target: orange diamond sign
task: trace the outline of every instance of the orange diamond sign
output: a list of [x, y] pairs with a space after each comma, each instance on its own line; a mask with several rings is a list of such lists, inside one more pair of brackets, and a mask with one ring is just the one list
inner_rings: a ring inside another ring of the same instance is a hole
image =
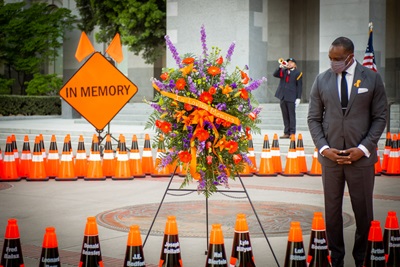
[[71, 78], [63, 87], [60, 91], [60, 96], [96, 128], [96, 130], [102, 130], [112, 119], [138, 91], [137, 86], [133, 83], [104, 57], [101, 53], [96, 52], [86, 62]]

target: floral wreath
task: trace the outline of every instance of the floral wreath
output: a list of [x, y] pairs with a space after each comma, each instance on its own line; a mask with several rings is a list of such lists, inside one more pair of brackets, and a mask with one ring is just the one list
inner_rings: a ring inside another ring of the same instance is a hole
[[150, 116], [145, 128], [154, 128], [157, 134], [153, 142], [153, 148], [160, 147], [166, 147], [167, 151], [163, 154], [159, 167], [162, 168], [176, 164], [180, 166], [186, 176], [180, 188], [187, 185], [193, 179], [198, 181], [197, 189], [208, 197], [217, 190], [217, 186], [222, 185], [229, 188], [228, 178], [235, 180], [237, 173], [242, 172], [246, 164], [252, 164], [248, 157], [248, 141], [250, 132], [261, 133], [256, 124], [261, 122], [257, 117], [261, 110], [252, 94], [266, 79], [253, 80], [247, 75], [248, 65], [242, 70], [237, 66], [230, 75], [227, 70], [227, 66], [230, 62], [235, 46], [234, 41], [230, 46], [225, 57], [220, 56], [221, 50], [214, 46], [209, 54], [206, 42], [206, 34], [204, 24], [201, 28], [202, 55], [198, 56], [191, 54], [185, 54], [182, 60], [167, 34], [165, 37], [166, 43], [179, 69], [163, 68], [160, 80], [152, 78], [152, 85], [158, 92], [152, 102], [148, 102], [155, 110]]

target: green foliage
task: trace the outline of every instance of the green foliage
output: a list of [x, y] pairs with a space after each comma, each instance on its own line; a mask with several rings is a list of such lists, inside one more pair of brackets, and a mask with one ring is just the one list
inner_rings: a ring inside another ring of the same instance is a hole
[[4, 116], [17, 115], [61, 115], [61, 100], [59, 96], [27, 96], [5, 95], [0, 95], [0, 103], [2, 103], [0, 106], [0, 114]]
[[26, 91], [27, 95], [57, 95], [63, 84], [63, 82], [61, 78], [57, 77], [57, 74], [50, 74], [44, 75], [39, 73], [35, 73], [37, 74], [34, 74], [34, 78], [28, 82], [24, 83], [28, 86], [27, 87]]
[[14, 82], [14, 80], [12, 79], [7, 79], [0, 77], [0, 95], [10, 94], [11, 90], [11, 87]]
[[59, 51], [63, 44], [63, 40], [64, 32], [73, 29], [73, 25], [75, 18], [67, 8], [56, 8], [43, 3], [33, 3], [27, 9], [24, 2], [4, 4], [3, 0], [0, 3], [0, 62], [17, 73], [19, 86], [21, 87], [21, 94], [24, 94], [25, 81], [35, 73], [40, 72], [41, 68], [50, 61], [55, 59], [58, 55]]
[[164, 41], [164, 37], [166, 33], [166, 5], [165, 0], [151, 0], [147, 1], [141, 0], [129, 0], [125, 1], [111, 0], [100, 1], [84, 0], [77, 0], [76, 4], [82, 19], [79, 26], [82, 31], [89, 32], [93, 31], [95, 25], [99, 25], [100, 30], [96, 37], [97, 42], [109, 42], [117, 32], [120, 33], [122, 44], [128, 46], [129, 50], [133, 52], [137, 55], [141, 53], [144, 60], [148, 63], [153, 63], [162, 55], [165, 46]]

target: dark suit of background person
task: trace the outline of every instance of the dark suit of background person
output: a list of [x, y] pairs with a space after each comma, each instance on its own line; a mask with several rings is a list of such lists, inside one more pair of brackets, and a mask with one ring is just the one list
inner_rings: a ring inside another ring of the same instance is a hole
[[288, 67], [281, 64], [280, 66], [273, 74], [274, 77], [281, 78], [275, 95], [280, 101], [280, 106], [282, 114], [284, 125], [284, 135], [280, 138], [289, 138], [291, 134], [296, 134], [296, 118], [295, 109], [300, 102], [302, 91], [302, 73], [296, 67], [296, 61], [292, 58], [287, 59]]
[[[352, 254], [357, 266], [361, 266], [364, 258], [368, 240], [368, 234], [373, 214], [374, 165], [377, 160], [376, 148], [386, 124], [387, 100], [384, 85], [379, 74], [372, 71], [354, 60], [354, 46], [350, 39], [341, 36], [333, 42], [329, 51], [329, 55], [331, 62], [331, 68], [317, 76], [311, 89], [308, 116], [308, 126], [315, 145], [320, 152], [318, 158], [322, 166], [322, 178], [324, 191], [325, 211], [328, 246], [331, 251], [332, 266], [342, 266], [345, 253], [343, 234], [342, 206], [345, 183], [347, 183], [351, 202], [356, 221], [356, 230], [353, 250]], [[354, 75], [346, 74], [349, 93], [347, 108], [342, 109], [340, 93], [341, 89], [341, 78], [343, 69], [349, 71], [354, 70]], [[337, 67], [343, 62], [341, 69]], [[336, 67], [336, 74], [332, 69]], [[351, 44], [349, 50], [348, 40]]]

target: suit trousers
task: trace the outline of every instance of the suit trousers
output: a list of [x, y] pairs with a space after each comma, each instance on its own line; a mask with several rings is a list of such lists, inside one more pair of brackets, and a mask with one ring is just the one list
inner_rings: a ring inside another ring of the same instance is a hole
[[282, 114], [284, 125], [284, 134], [288, 134], [288, 135], [297, 133], [296, 132], [296, 119], [295, 108], [295, 104], [294, 102], [290, 102], [283, 100], [280, 101], [280, 106]]
[[367, 166], [357, 167], [353, 165], [338, 165], [333, 167], [322, 166], [322, 178], [324, 191], [325, 211], [327, 237], [328, 241], [328, 246], [331, 251], [332, 261], [340, 261], [344, 259], [345, 251], [345, 247], [343, 233], [343, 225], [342, 208], [345, 183], [347, 183], [350, 199], [356, 222], [356, 229], [353, 249], [352, 254], [356, 263], [361, 263], [364, 259], [368, 241], [368, 236], [370, 227], [370, 223], [373, 219], [373, 192], [375, 177], [374, 170], [374, 166]]

